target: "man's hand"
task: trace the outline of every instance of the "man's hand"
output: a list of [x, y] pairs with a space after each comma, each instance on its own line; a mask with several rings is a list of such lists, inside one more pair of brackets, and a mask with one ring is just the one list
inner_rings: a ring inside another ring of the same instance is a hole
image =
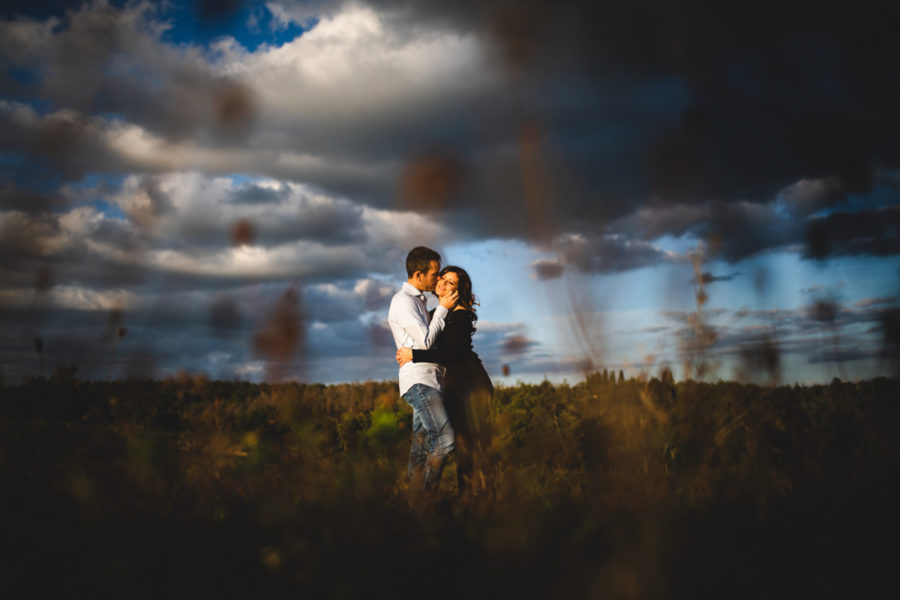
[[398, 350], [396, 354], [396, 358], [398, 365], [402, 367], [403, 365], [412, 360], [412, 350], [409, 348], [403, 347]]
[[458, 300], [459, 296], [458, 291], [454, 291], [451, 293], [446, 295], [440, 299], [440, 305], [444, 306], [446, 309], [450, 310], [454, 307]]

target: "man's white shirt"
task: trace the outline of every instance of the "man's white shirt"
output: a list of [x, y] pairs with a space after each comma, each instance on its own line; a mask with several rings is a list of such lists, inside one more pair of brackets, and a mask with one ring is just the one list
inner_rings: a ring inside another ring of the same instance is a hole
[[[423, 293], [405, 281], [401, 288], [393, 297], [390, 306], [388, 320], [397, 348], [406, 347], [414, 349], [427, 349], [432, 346], [438, 334], [443, 330], [448, 310], [439, 304], [430, 321]], [[438, 364], [421, 362], [417, 363], [410, 361], [399, 369], [399, 386], [401, 396], [418, 382], [439, 390], [443, 389], [444, 368]]]

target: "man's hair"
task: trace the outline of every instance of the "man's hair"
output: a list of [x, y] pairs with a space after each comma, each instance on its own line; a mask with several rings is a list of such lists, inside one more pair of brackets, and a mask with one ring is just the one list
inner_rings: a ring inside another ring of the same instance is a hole
[[406, 260], [406, 265], [407, 275], [411, 278], [417, 270], [427, 274], [431, 261], [436, 261], [440, 263], [440, 255], [435, 251], [429, 248], [422, 246], [417, 246], [408, 253]]

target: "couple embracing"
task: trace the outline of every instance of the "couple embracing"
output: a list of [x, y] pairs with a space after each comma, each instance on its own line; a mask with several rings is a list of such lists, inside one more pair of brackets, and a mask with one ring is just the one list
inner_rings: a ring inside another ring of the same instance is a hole
[[[472, 346], [477, 303], [472, 292], [471, 280], [465, 270], [454, 266], [440, 267], [440, 255], [432, 249], [420, 246], [410, 250], [406, 260], [407, 280], [391, 300], [389, 323], [397, 348], [400, 395], [413, 408], [412, 439], [408, 465], [411, 489], [415, 492], [438, 489], [444, 465], [450, 453], [456, 449], [458, 488], [460, 492], [478, 487], [475, 464], [476, 458], [483, 459], [490, 443], [489, 421], [492, 384]], [[424, 292], [435, 292], [440, 304], [428, 314]]]

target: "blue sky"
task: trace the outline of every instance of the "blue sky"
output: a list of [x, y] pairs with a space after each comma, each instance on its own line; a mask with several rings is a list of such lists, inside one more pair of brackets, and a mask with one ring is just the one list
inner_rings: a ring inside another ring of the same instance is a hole
[[426, 244], [469, 271], [481, 302], [475, 346], [495, 382], [576, 381], [589, 369], [623, 370], [629, 376], [653, 376], [668, 366], [679, 377], [791, 383], [895, 374], [898, 364], [900, 157], [892, 132], [899, 129], [900, 74], [894, 60], [900, 45], [890, 25], [860, 4], [800, 10], [778, 3], [731, 6], [695, 0], [645, 11], [630, 3], [328, 1], [212, 2], [100, 2], [5, 2], [0, 15], [0, 374], [8, 383], [75, 363], [84, 378], [165, 377], [183, 371], [230, 379], [339, 382], [396, 377], [386, 319], [389, 298], [403, 279], [403, 259], [411, 246]]

